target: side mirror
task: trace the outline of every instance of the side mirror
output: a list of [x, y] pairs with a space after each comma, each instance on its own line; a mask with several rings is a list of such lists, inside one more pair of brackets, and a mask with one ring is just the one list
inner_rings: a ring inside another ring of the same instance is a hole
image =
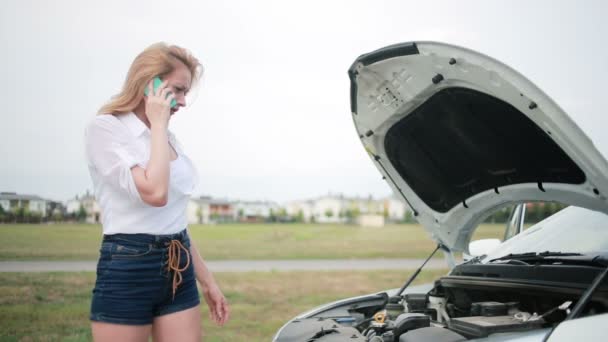
[[463, 257], [464, 261], [467, 261], [474, 257], [485, 255], [489, 253], [493, 250], [499, 245], [501, 244], [501, 240], [497, 239], [483, 239], [470, 242], [468, 250], [469, 254], [463, 253]]

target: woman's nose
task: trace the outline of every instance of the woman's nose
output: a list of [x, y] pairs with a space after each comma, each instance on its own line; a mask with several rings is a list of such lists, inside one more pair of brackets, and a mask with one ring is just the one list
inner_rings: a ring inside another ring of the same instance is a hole
[[187, 106], [186, 105], [186, 99], [184, 95], [180, 95], [182, 96], [179, 96], [176, 100], [179, 105], [183, 107]]

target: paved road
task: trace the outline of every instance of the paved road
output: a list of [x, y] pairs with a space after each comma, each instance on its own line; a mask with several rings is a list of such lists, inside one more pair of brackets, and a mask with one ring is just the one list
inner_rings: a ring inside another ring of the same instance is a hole
[[[423, 259], [345, 259], [340, 260], [258, 260], [254, 261], [244, 260], [216, 261], [207, 261], [208, 268], [215, 272], [279, 271], [339, 270], [395, 270], [416, 269], [422, 264]], [[39, 272], [62, 271], [72, 272], [85, 271], [96, 271], [96, 261], [0, 261], [0, 272]], [[448, 267], [443, 259], [433, 259], [426, 265], [425, 269], [443, 269]]]

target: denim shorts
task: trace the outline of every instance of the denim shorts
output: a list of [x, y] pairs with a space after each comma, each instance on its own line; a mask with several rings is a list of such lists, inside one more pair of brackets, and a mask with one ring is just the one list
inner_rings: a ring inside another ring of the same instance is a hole
[[[100, 256], [97, 267], [97, 277], [93, 293], [90, 320], [117, 324], [138, 325], [150, 325], [155, 317], [188, 309], [199, 305], [200, 301], [192, 260], [188, 263], [190, 242], [186, 229], [178, 233], [170, 235], [122, 234], [104, 235], [100, 251]], [[171, 260], [174, 266], [179, 268], [180, 272], [168, 268]], [[180, 283], [174, 291], [174, 285], [181, 279]], [[182, 249], [176, 241], [180, 241]]]

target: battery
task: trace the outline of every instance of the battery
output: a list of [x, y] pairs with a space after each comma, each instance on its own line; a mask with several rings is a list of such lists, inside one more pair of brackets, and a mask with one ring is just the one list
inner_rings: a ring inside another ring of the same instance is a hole
[[541, 319], [524, 322], [516, 319], [512, 316], [495, 316], [491, 317], [481, 316], [468, 317], [454, 318], [450, 320], [449, 325], [450, 330], [452, 330], [469, 338], [480, 338], [485, 337], [491, 334], [504, 332], [521, 331], [536, 329], [541, 327], [544, 321]]

